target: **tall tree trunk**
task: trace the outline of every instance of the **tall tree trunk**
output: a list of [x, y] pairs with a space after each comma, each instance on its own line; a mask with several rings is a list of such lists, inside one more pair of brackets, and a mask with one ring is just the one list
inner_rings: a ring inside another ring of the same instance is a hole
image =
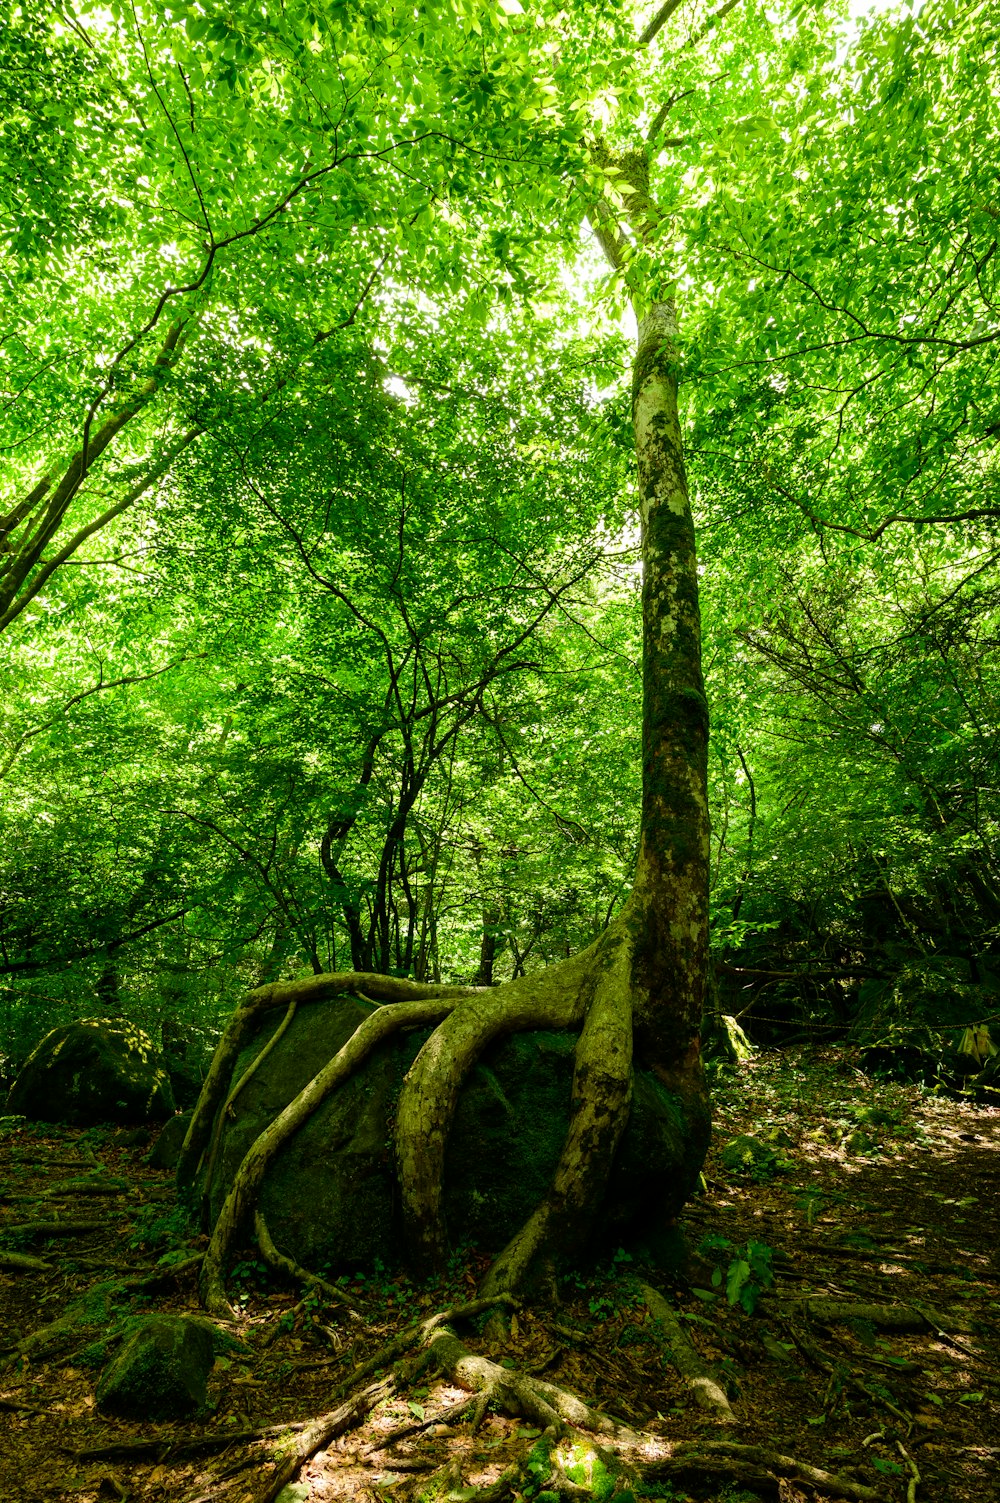
[[708, 964], [709, 814], [707, 792], [708, 715], [701, 664], [701, 637], [695, 536], [684, 465], [677, 396], [676, 316], [672, 303], [656, 303], [640, 317], [632, 400], [642, 531], [643, 591], [643, 742], [641, 842], [633, 893], [625, 911], [633, 937], [633, 1012], [637, 1047], [643, 1057], [670, 1072], [682, 1064], [698, 1036]]

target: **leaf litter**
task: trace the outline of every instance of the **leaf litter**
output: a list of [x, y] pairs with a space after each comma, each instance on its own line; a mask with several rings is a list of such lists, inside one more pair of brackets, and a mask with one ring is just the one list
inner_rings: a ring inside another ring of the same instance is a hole
[[[751, 1500], [837, 1497], [822, 1479], [833, 1475], [857, 1497], [977, 1503], [1000, 1492], [1000, 1285], [996, 1230], [1000, 1222], [1000, 1112], [862, 1074], [851, 1049], [763, 1052], [714, 1079], [715, 1128], [702, 1191], [654, 1248], [611, 1249], [596, 1265], [570, 1271], [500, 1328], [484, 1314], [461, 1326], [463, 1344], [508, 1369], [566, 1388], [615, 1421], [615, 1437], [553, 1436], [494, 1405], [477, 1417], [468, 1393], [410, 1349], [370, 1370], [382, 1350], [426, 1316], [472, 1300], [486, 1260], [463, 1248], [435, 1284], [419, 1286], [386, 1270], [359, 1272], [344, 1281], [363, 1318], [275, 1278], [250, 1254], [230, 1272], [238, 1314], [232, 1348], [215, 1362], [205, 1415], [171, 1425], [124, 1421], [96, 1411], [94, 1388], [124, 1329], [148, 1312], [196, 1313], [199, 1237], [176, 1204], [170, 1174], [150, 1168], [135, 1134], [14, 1123], [0, 1133], [0, 1251], [40, 1262], [43, 1268], [0, 1265], [0, 1496], [14, 1503], [264, 1503], [321, 1503], [331, 1499], [388, 1500], [596, 1497]], [[702, 1404], [706, 1372], [732, 1417]], [[318, 1449], [316, 1416], [336, 1421]], [[282, 1456], [293, 1474], [275, 1493]], [[54, 1220], [83, 1229], [54, 1236]], [[754, 1149], [726, 1153], [741, 1138]]]

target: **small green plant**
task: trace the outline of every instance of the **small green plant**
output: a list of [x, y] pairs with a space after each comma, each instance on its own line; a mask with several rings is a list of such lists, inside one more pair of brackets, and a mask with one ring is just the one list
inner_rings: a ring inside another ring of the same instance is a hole
[[713, 1288], [720, 1291], [724, 1284], [728, 1303], [734, 1307], [738, 1305], [748, 1314], [752, 1314], [763, 1291], [773, 1285], [774, 1279], [772, 1264], [773, 1254], [769, 1245], [751, 1240], [742, 1246], [736, 1246], [727, 1238], [714, 1234], [708, 1234], [697, 1249], [704, 1256], [729, 1254], [728, 1266], [724, 1266], [722, 1258], [717, 1262], [712, 1275]]
[[166, 1212], [154, 1204], [143, 1208], [136, 1217], [129, 1243], [133, 1249], [142, 1247], [151, 1250], [173, 1247], [185, 1242], [194, 1234], [195, 1230], [188, 1208], [179, 1204]]

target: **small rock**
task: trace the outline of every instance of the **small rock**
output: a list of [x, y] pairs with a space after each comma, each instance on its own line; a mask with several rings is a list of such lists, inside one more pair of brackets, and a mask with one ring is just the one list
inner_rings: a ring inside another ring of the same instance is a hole
[[163, 1169], [174, 1169], [179, 1161], [181, 1149], [188, 1127], [193, 1116], [193, 1111], [188, 1111], [168, 1119], [145, 1161], [151, 1166]]
[[209, 1321], [181, 1316], [158, 1315], [147, 1318], [135, 1329], [102, 1375], [96, 1390], [97, 1406], [104, 1411], [128, 1417], [162, 1420], [185, 1417], [205, 1408], [208, 1377], [214, 1362], [215, 1330]]
[[775, 1160], [776, 1156], [774, 1149], [749, 1135], [740, 1135], [724, 1145], [720, 1151], [720, 1160], [723, 1167], [730, 1173], [750, 1173]]

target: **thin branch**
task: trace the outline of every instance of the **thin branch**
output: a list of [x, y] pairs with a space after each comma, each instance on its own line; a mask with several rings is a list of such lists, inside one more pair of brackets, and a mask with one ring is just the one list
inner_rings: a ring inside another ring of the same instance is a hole
[[200, 653], [186, 656], [146, 674], [122, 676], [114, 680], [104, 681], [102, 672], [97, 683], [71, 697], [54, 716], [26, 732], [20, 737], [7, 759], [0, 767], [0, 782], [4, 779], [13, 766], [25, 745], [31, 740], [53, 726], [74, 706], [94, 694], [119, 687], [146, 682], [161, 676], [186, 663], [204, 659], [208, 654]]

